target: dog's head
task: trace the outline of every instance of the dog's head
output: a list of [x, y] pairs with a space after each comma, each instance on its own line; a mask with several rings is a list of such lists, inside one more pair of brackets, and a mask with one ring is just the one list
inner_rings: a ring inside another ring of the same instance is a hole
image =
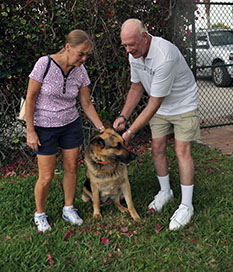
[[89, 148], [95, 155], [98, 160], [107, 162], [120, 161], [118, 162], [128, 163], [132, 160], [136, 158], [137, 155], [133, 152], [131, 151], [125, 146], [123, 138], [114, 130], [111, 128], [106, 128], [103, 133], [100, 134], [95, 136], [90, 142]]

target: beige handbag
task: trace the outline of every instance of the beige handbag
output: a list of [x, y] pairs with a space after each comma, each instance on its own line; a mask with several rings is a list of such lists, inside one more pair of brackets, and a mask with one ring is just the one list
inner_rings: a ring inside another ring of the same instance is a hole
[[[25, 95], [21, 98], [20, 109], [20, 110], [18, 118], [20, 120], [26, 121], [26, 114], [25, 109], [26, 101], [26, 97]], [[47, 74], [48, 71], [50, 66], [51, 60], [50, 55], [48, 55], [48, 62], [45, 73], [44, 72], [43, 80]]]
[[26, 115], [25, 110], [26, 98], [24, 95], [21, 99], [20, 108], [20, 110], [18, 118], [20, 120], [26, 121]]

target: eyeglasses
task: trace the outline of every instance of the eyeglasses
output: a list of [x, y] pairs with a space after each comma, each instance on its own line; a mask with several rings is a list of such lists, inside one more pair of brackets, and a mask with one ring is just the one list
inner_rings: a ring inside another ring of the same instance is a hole
[[89, 55], [89, 53], [79, 52], [78, 50], [79, 57], [84, 57], [84, 56], [88, 57]]

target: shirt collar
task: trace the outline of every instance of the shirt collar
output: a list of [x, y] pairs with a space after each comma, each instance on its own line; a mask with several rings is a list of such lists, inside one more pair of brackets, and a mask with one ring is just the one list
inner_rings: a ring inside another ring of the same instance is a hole
[[149, 34], [149, 37], [150, 35], [152, 39], [151, 40], [151, 41], [148, 53], [145, 59], [151, 59], [152, 58], [154, 53], [152, 48], [153, 48], [152, 44], [154, 41], [153, 36]]

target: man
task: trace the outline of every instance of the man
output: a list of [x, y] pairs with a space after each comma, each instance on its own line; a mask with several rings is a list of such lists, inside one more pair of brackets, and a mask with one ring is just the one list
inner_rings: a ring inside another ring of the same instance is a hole
[[128, 129], [122, 136], [127, 143], [134, 134], [149, 121], [152, 134], [152, 156], [155, 168], [161, 189], [150, 204], [148, 209], [153, 209], [160, 212], [164, 206], [166, 204], [173, 199], [173, 192], [170, 187], [167, 158], [166, 155], [167, 137], [173, 130], [175, 137], [175, 150], [178, 161], [182, 196], [181, 204], [172, 217], [169, 226], [169, 230], [175, 230], [189, 223], [194, 213], [192, 202], [194, 173], [194, 166], [191, 154], [190, 142], [199, 138], [200, 134], [198, 113], [197, 108], [198, 103], [197, 88], [193, 75], [184, 58], [176, 46], [161, 38], [152, 36], [148, 34], [142, 22], [136, 19], [129, 19], [122, 25], [121, 34], [121, 40], [124, 47], [129, 56], [132, 83], [127, 97], [126, 102], [120, 115], [114, 122], [114, 129], [121, 130], [125, 129], [126, 122], [134, 110], [140, 100], [144, 90], [145, 89], [149, 96], [149, 100], [147, 105]]

